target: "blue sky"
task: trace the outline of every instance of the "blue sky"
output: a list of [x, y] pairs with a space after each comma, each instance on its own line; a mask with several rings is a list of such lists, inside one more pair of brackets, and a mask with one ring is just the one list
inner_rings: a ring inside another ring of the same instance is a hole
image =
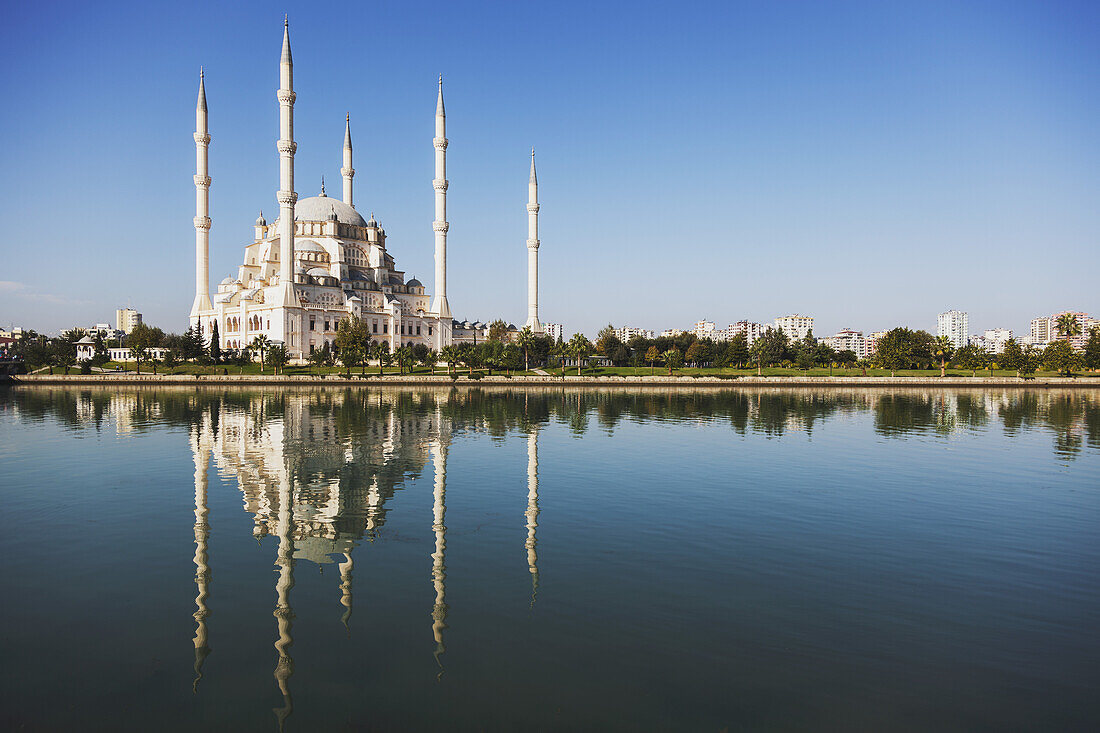
[[0, 208], [6, 222], [0, 244], [0, 322], [47, 330], [113, 319], [113, 310], [129, 303], [167, 330], [183, 330], [193, 294], [194, 108], [199, 65], [205, 65], [211, 129], [211, 282], [235, 272], [259, 209], [275, 218], [278, 60], [283, 12], [290, 16], [296, 87], [296, 185], [301, 196], [316, 195], [322, 173], [338, 193], [343, 118], [352, 114], [357, 209], [382, 221], [398, 265], [432, 289], [432, 133], [436, 75], [444, 73], [448, 116], [449, 297], [457, 318], [525, 320], [526, 186], [529, 148], [537, 147], [540, 185], [540, 316], [590, 334], [607, 322], [653, 328], [686, 327], [703, 317], [724, 323], [798, 312], [816, 316], [818, 336], [848, 326], [870, 331], [901, 324], [934, 329], [936, 313], [953, 307], [969, 311], [972, 332], [999, 325], [1023, 331], [1031, 317], [1064, 309], [1100, 311], [1100, 4], [1084, 2], [381, 3], [48, 3], [11, 5], [0, 32], [3, 164]]

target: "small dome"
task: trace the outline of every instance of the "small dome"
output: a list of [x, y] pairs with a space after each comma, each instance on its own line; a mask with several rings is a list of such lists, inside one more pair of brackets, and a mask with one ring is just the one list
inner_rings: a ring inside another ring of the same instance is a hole
[[405, 284], [409, 287], [424, 287], [422, 283], [414, 278], [409, 281]]
[[335, 212], [337, 222], [362, 227], [367, 225], [362, 216], [352, 207], [340, 200], [325, 196], [316, 196], [299, 200], [295, 206], [295, 221], [328, 221], [330, 216]]
[[255, 226], [266, 226], [267, 223], [261, 212], [257, 219], [255, 222]]
[[298, 240], [296, 239], [294, 244], [296, 253], [299, 252], [307, 252], [324, 253], [325, 251], [323, 247], [313, 240], [306, 239]]
[[223, 285], [227, 285], [233, 283], [234, 281], [232, 277], [227, 277], [222, 280], [220, 284]]

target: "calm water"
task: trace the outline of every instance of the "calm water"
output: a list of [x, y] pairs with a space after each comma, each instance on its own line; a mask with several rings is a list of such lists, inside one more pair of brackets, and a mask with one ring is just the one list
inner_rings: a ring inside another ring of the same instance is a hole
[[25, 730], [810, 730], [1097, 730], [1100, 713], [1100, 391], [900, 390], [645, 391], [155, 390], [110, 391], [24, 388], [0, 392], [0, 554], [4, 559], [0, 626], [0, 728]]

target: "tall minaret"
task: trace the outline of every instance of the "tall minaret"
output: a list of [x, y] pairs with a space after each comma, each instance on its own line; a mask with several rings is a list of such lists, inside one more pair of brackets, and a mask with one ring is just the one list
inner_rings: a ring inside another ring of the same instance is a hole
[[353, 179], [355, 172], [352, 163], [352, 146], [350, 130], [350, 113], [346, 117], [346, 122], [345, 135], [343, 147], [343, 166], [341, 169], [341, 174], [343, 178], [343, 202], [354, 207], [353, 200]]
[[194, 178], [196, 190], [196, 214], [194, 218], [194, 225], [196, 232], [196, 293], [190, 316], [193, 325], [197, 325], [199, 312], [212, 310], [209, 292], [209, 231], [211, 224], [209, 213], [209, 190], [211, 179], [208, 173], [208, 146], [211, 138], [208, 132], [208, 114], [204, 83], [204, 73], [200, 68], [200, 80], [196, 111], [196, 129], [194, 136], [196, 147], [196, 172]]
[[525, 325], [535, 333], [542, 333], [543, 329], [538, 317], [538, 250], [539, 246], [538, 231], [538, 214], [539, 210], [534, 152], [532, 147], [529, 183], [529, 200], [527, 205], [528, 217], [528, 238], [526, 243], [528, 250], [528, 317]]
[[280, 106], [280, 136], [276, 144], [280, 155], [280, 185], [277, 195], [280, 208], [279, 226], [280, 248], [280, 297], [276, 305], [298, 305], [293, 286], [295, 216], [294, 211], [297, 195], [294, 189], [294, 156], [296, 149], [293, 132], [293, 107], [296, 95], [293, 90], [293, 65], [289, 37], [288, 21], [284, 18], [284, 34], [280, 65], [280, 86], [277, 95]]
[[448, 226], [446, 211], [446, 193], [448, 186], [446, 175], [446, 150], [448, 143], [445, 133], [445, 114], [442, 87], [442, 75], [440, 75], [435, 125], [435, 136], [433, 140], [435, 151], [435, 177], [433, 181], [435, 192], [435, 218], [433, 225], [435, 236], [435, 301], [431, 309], [441, 318], [452, 318], [447, 297], [446, 262], [446, 250]]

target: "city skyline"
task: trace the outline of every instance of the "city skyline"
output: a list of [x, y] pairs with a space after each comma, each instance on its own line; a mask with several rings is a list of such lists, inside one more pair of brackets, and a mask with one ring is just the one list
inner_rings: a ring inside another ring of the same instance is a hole
[[[805, 8], [797, 24], [776, 10], [710, 7], [665, 18], [652, 6], [640, 6], [620, 28], [621, 12], [577, 7], [567, 24], [528, 11], [435, 9], [429, 33], [411, 10], [342, 8], [350, 24], [380, 23], [388, 31], [345, 63], [327, 49], [330, 27], [292, 3], [298, 77], [310, 100], [301, 108], [298, 193], [313, 196], [323, 174], [337, 182], [346, 113], [356, 125], [357, 209], [378, 215], [407, 271], [432, 287], [430, 115], [439, 71], [448, 79], [451, 309], [457, 319], [525, 321], [528, 148], [539, 148], [541, 318], [591, 335], [607, 322], [663, 330], [699, 320], [768, 322], [788, 312], [813, 315], [819, 338], [849, 327], [866, 332], [904, 325], [934, 331], [936, 314], [950, 307], [966, 310], [976, 331], [1001, 326], [1023, 335], [1032, 317], [1067, 310], [1094, 312], [1100, 214], [1096, 213], [1099, 104], [1091, 93], [1100, 43], [1087, 33], [1096, 9], [1072, 2], [1047, 13], [1038, 3], [996, 13], [932, 4], [901, 18], [855, 3], [835, 12]], [[199, 62], [206, 66], [211, 132], [211, 279], [231, 273], [259, 209], [273, 220], [277, 114], [269, 100], [278, 82], [269, 64], [281, 14], [257, 7], [206, 10], [73, 7], [67, 12], [21, 7], [14, 14], [3, 54], [23, 60], [22, 73], [4, 81], [8, 97], [24, 102], [0, 127], [15, 140], [3, 197], [9, 228], [0, 285], [0, 323], [51, 331], [105, 319], [129, 302], [152, 324], [182, 332], [192, 294], [194, 80]], [[644, 293], [671, 259], [673, 281], [691, 279], [691, 295], [660, 300]], [[48, 15], [57, 32], [47, 38], [22, 32]], [[178, 29], [189, 17], [193, 31], [141, 35], [141, 25]], [[646, 33], [667, 22], [662, 48], [643, 42]], [[62, 209], [81, 226], [51, 226]]]

